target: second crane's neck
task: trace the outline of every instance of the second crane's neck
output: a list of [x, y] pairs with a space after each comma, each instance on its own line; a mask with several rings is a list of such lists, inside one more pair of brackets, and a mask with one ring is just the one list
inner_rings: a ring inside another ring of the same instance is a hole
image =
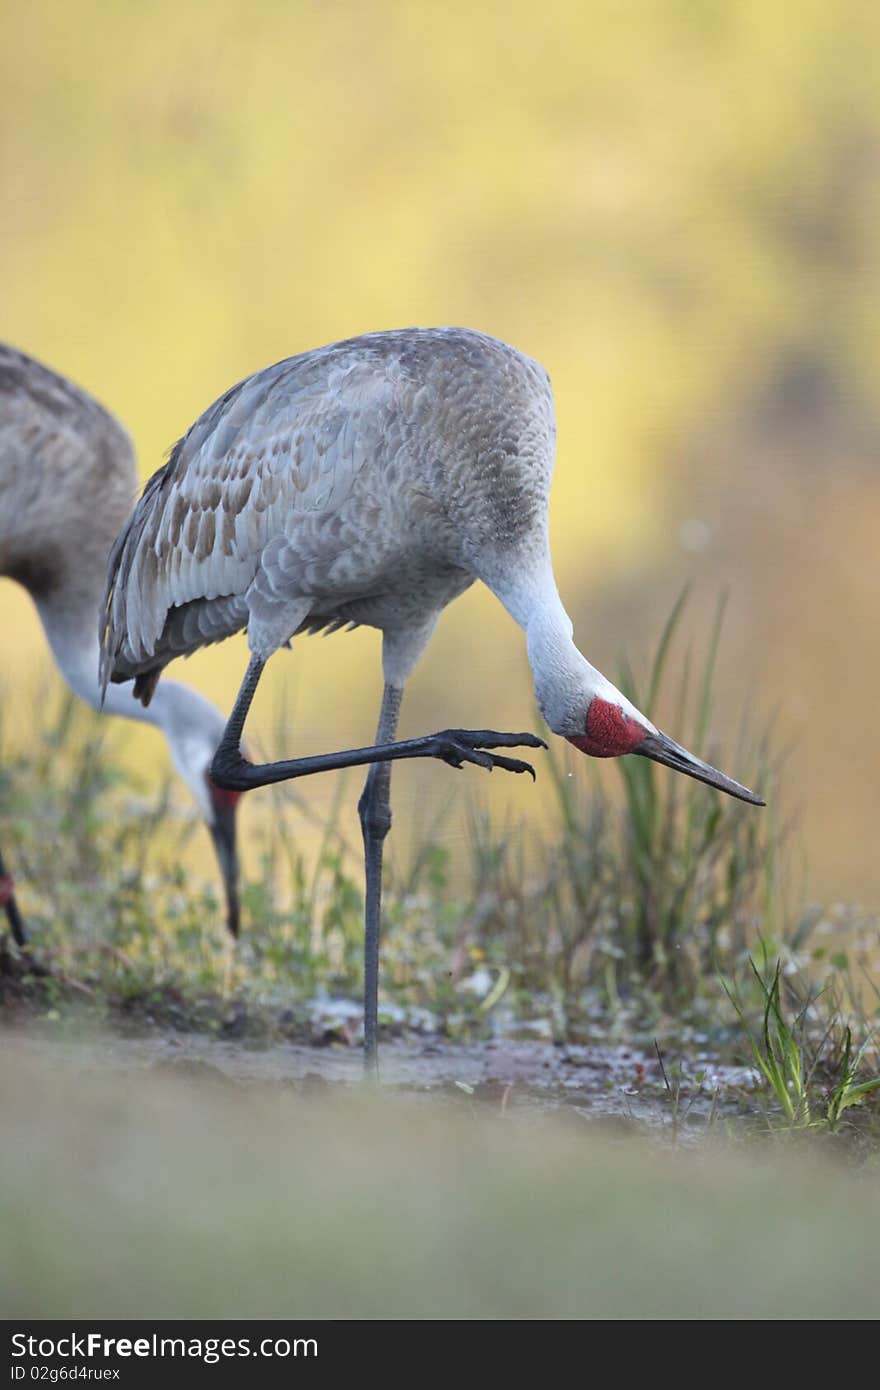
[[87, 601], [74, 607], [50, 600], [37, 602], [38, 612], [55, 661], [66, 683], [76, 696], [96, 710], [154, 725], [168, 733], [174, 717], [173, 691], [180, 688], [169, 682], [161, 683], [150, 706], [145, 708], [134, 698], [132, 685], [109, 686], [102, 706], [98, 674], [99, 652], [97, 607]]
[[198, 692], [186, 685], [166, 680], [160, 682], [148, 707], [144, 707], [133, 695], [133, 683], [108, 686], [103, 704], [99, 682], [98, 608], [90, 603], [75, 609], [69, 603], [56, 607], [49, 601], [36, 604], [57, 665], [70, 689], [82, 700], [100, 712], [153, 725], [163, 732], [176, 768], [187, 783], [206, 821], [213, 823], [215, 811], [207, 780], [208, 765], [222, 735], [224, 722], [218, 710]]

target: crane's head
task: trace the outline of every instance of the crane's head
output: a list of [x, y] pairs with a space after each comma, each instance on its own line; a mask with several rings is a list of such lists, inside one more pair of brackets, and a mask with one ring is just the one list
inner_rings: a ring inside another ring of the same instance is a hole
[[241, 793], [221, 789], [214, 784], [210, 775], [210, 766], [224, 731], [225, 722], [219, 711], [209, 702], [188, 687], [165, 681], [167, 699], [169, 688], [178, 696], [171, 704], [172, 716], [163, 720], [164, 731], [175, 767], [188, 786], [210, 833], [223, 879], [228, 929], [235, 938], [238, 934], [240, 913], [239, 894], [239, 866], [237, 848], [237, 809]]
[[686, 750], [662, 732], [577, 650], [570, 638], [570, 624], [567, 619], [564, 631], [539, 622], [529, 629], [529, 653], [535, 675], [535, 685], [539, 706], [550, 728], [584, 753], [601, 759], [633, 754], [644, 756], [735, 797], [759, 806], [765, 804], [758, 795]]
[[589, 756], [604, 758], [632, 754], [644, 756], [735, 797], [755, 805], [765, 805], [762, 798], [682, 747], [658, 729], [604, 678], [600, 676], [601, 688], [591, 696], [583, 716], [582, 730], [564, 734], [570, 743]]

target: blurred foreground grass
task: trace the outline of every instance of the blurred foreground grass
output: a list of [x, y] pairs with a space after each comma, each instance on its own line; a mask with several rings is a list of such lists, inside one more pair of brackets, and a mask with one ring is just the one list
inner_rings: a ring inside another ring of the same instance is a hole
[[133, 1081], [100, 1069], [86, 1075], [56, 1061], [50, 1067], [10, 1045], [0, 1081], [4, 1136], [0, 1189], [0, 1299], [5, 1317], [340, 1317], [862, 1318], [880, 1314], [880, 1196], [874, 1175], [842, 1167], [830, 1152], [809, 1154], [791, 1140], [758, 1150], [719, 1145], [666, 1153], [571, 1115], [566, 1123], [450, 1103], [437, 1106], [368, 1093], [305, 1095], [281, 1086], [249, 1089], [146, 1071]]

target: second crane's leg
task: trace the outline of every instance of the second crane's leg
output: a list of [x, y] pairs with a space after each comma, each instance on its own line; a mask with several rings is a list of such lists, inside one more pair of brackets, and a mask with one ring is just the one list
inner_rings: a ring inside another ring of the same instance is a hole
[[0, 904], [4, 908], [14, 940], [19, 947], [25, 947], [27, 943], [27, 935], [24, 925], [14, 894], [13, 878], [7, 872], [1, 853], [0, 856]]
[[[391, 827], [390, 786], [392, 762], [380, 762], [370, 767], [358, 808], [364, 843], [365, 865], [365, 924], [364, 1023], [365, 1071], [372, 1076], [378, 1076], [378, 985], [383, 851], [384, 841]], [[393, 743], [396, 733], [403, 693], [400, 688], [385, 684], [375, 743], [380, 745]]]

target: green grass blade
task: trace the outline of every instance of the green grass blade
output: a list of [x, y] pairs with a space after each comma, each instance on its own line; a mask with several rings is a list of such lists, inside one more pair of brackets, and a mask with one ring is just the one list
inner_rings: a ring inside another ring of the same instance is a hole
[[663, 628], [653, 662], [644, 712], [653, 720], [653, 712], [661, 689], [664, 671], [673, 639], [690, 592], [690, 584], [686, 583], [682, 589]]
[[693, 750], [698, 756], [702, 756], [708, 730], [712, 704], [712, 690], [721, 634], [727, 602], [727, 592], [722, 592], [717, 603], [715, 616], [710, 636], [709, 648], [704, 666], [697, 708]]

